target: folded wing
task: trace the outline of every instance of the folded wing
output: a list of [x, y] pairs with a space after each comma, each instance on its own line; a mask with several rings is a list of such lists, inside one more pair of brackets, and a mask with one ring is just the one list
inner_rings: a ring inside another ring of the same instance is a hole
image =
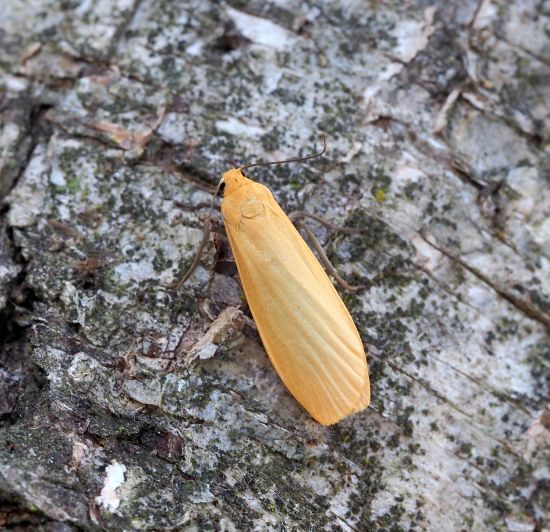
[[257, 183], [250, 181], [224, 198], [222, 209], [226, 228], [246, 297], [268, 355], [277, 372], [291, 393], [316, 420], [327, 426], [369, 405], [370, 389], [367, 364], [364, 349], [355, 325], [332, 283], [315, 257], [288, 218], [280, 208], [267, 188]]

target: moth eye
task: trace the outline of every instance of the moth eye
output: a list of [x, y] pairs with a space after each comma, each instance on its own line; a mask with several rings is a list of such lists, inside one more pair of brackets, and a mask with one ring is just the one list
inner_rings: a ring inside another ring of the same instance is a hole
[[241, 206], [241, 213], [244, 218], [249, 218], [249, 219], [257, 217], [263, 214], [265, 209], [264, 205], [260, 200], [256, 199], [249, 199], [244, 202]]

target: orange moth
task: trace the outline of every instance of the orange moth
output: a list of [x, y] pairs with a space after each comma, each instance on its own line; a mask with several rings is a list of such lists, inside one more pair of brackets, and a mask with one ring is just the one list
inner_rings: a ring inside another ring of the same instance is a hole
[[258, 163], [226, 171], [221, 181], [225, 186], [221, 209], [225, 226], [244, 292], [264, 346], [275, 369], [290, 392], [315, 420], [324, 425], [331, 425], [351, 414], [366, 408], [370, 401], [370, 384], [365, 352], [356, 326], [328, 276], [293, 224], [275, 200], [268, 188], [247, 178], [242, 169], [268, 163]]

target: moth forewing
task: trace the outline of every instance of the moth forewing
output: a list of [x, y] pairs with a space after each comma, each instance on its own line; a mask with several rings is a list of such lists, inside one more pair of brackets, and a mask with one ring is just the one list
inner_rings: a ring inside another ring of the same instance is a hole
[[265, 348], [275, 369], [291, 393], [313, 418], [325, 425], [330, 425], [351, 414], [367, 407], [370, 401], [370, 385], [365, 353], [359, 334], [351, 317], [329, 278], [294, 226], [277, 203], [267, 188], [245, 177], [238, 168], [224, 173], [225, 188], [222, 209], [226, 230], [237, 266], [244, 292]]

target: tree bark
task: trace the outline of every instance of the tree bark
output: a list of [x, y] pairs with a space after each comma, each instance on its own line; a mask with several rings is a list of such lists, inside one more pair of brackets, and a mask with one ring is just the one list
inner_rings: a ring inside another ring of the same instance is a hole
[[[0, 229], [0, 526], [49, 530], [541, 530], [549, 528], [550, 204], [549, 174], [550, 104], [550, 7], [542, 1], [308, 2], [112, 0], [68, 2], [7, 0], [0, 15], [0, 194], [3, 198]], [[321, 146], [321, 130], [328, 134], [328, 155], [306, 163], [250, 170], [251, 177], [269, 186], [285, 211], [306, 210], [339, 225], [365, 228], [365, 234], [339, 234], [313, 222], [311, 226], [343, 278], [367, 288], [354, 294], [341, 292], [367, 346], [372, 388], [372, 406], [330, 428], [317, 425], [286, 391], [269, 362], [251, 320], [223, 236], [212, 235], [196, 272], [177, 293], [170, 288], [194, 258], [205, 221], [203, 210], [183, 210], [175, 204], [209, 202], [222, 172], [236, 165], [308, 154]]]

